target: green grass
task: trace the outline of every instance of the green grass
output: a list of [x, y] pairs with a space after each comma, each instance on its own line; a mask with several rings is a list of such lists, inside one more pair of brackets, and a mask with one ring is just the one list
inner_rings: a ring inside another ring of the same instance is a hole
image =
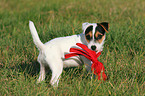
[[[32, 96], [39, 95], [61, 95], [71, 95], [84, 96], [113, 95], [131, 95], [135, 96], [140, 95], [145, 95], [145, 29], [145, 1], [143, 0], [78, 0], [0, 0], [0, 63], [0, 96], [6, 96], [17, 95], [21, 96], [26, 95]], [[63, 71], [61, 80], [60, 80], [58, 88], [54, 89], [54, 88], [50, 86], [49, 81], [51, 76], [51, 72], [49, 69], [47, 76], [46, 81], [42, 83], [37, 85], [36, 81], [39, 75], [39, 65], [36, 60], [39, 52], [35, 46], [33, 42], [32, 37], [29, 30], [28, 23], [31, 19], [35, 24], [37, 28], [41, 41], [45, 43], [49, 40], [56, 37], [65, 36], [74, 34], [78, 34], [82, 32], [81, 27], [83, 22], [97, 22], [108, 21], [110, 24], [109, 34], [108, 32], [102, 55], [100, 57], [100, 61], [104, 64], [107, 74], [109, 78], [107, 81], [103, 82], [96, 80], [91, 80], [87, 75], [84, 67], [76, 68], [68, 68]]]

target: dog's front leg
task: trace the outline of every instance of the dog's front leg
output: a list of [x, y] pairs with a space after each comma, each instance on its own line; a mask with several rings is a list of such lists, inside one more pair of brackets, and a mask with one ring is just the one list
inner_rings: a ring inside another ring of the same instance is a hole
[[89, 74], [91, 74], [91, 79], [95, 79], [96, 78], [96, 74], [95, 76], [91, 70], [92, 62], [90, 60], [83, 56], [79, 56], [81, 57], [83, 61], [85, 66], [88, 73]]
[[86, 64], [85, 65], [87, 71], [89, 75], [90, 73], [91, 75], [91, 79], [95, 79], [96, 77], [95, 73], [94, 75], [92, 71], [91, 72], [91, 67], [92, 63], [91, 62]]

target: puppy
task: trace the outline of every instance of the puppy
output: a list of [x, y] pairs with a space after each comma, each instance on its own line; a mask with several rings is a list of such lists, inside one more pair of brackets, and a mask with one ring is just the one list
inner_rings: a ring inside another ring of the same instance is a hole
[[53, 87], [58, 86], [59, 79], [64, 67], [72, 67], [79, 66], [85, 64], [87, 71], [90, 71], [91, 69], [91, 61], [82, 56], [76, 56], [68, 59], [64, 59], [64, 55], [68, 53], [71, 47], [77, 47], [76, 44], [77, 43], [81, 43], [87, 45], [89, 49], [99, 52], [103, 50], [103, 46], [105, 39], [105, 33], [108, 32], [108, 24], [107, 22], [97, 23], [87, 23], [87, 22], [82, 24], [82, 28], [83, 32], [81, 34], [69, 36], [56, 38], [49, 41], [44, 44], [41, 42], [38, 35], [35, 27], [32, 21], [29, 21], [29, 26], [35, 45], [36, 45], [40, 52], [38, 57], [38, 61], [40, 64], [40, 75], [37, 81], [38, 83], [44, 80], [45, 78], [45, 68], [47, 65], [51, 69], [52, 73], [51, 81], [50, 82]]

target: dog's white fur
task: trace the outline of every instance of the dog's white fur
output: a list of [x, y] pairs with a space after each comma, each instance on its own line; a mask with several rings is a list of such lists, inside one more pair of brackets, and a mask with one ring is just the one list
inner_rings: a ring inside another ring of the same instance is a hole
[[50, 83], [54, 86], [58, 86], [59, 79], [61, 74], [63, 70], [63, 67], [71, 67], [78, 66], [84, 64], [84, 62], [87, 63], [86, 67], [87, 71], [89, 71], [91, 67], [91, 61], [82, 56], [78, 56], [72, 57], [68, 59], [64, 59], [64, 55], [68, 53], [71, 47], [77, 47], [76, 44], [77, 43], [81, 43], [87, 45], [89, 48], [92, 47], [90, 46], [95, 44], [97, 47], [96, 53], [97, 52], [102, 51], [103, 46], [104, 42], [104, 40], [100, 45], [99, 43], [95, 43], [93, 40], [89, 43], [88, 44], [85, 38], [85, 34], [84, 33], [87, 27], [91, 25], [93, 26], [93, 32], [95, 32], [95, 27], [98, 25], [95, 23], [83, 23], [82, 25], [83, 33], [82, 33], [78, 35], [74, 35], [65, 37], [61, 37], [53, 39], [48, 42], [44, 44], [41, 42], [38, 35], [35, 27], [32, 21], [29, 21], [29, 27], [35, 44], [39, 50], [40, 52], [38, 57], [38, 61], [40, 64], [40, 74], [39, 78], [37, 82], [40, 82], [44, 80], [45, 78], [45, 66], [49, 66], [52, 72], [52, 77]]

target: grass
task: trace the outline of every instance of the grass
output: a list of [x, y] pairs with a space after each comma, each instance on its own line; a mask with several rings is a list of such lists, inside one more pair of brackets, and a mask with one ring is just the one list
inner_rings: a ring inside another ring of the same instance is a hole
[[[136, 96], [138, 95], [142, 96], [145, 95], [145, 53], [145, 26], [145, 15], [144, 11], [145, 7], [145, 0], [88, 0], [50, 0], [0, 0], [0, 51], [0, 95], [3, 96], [20, 95], [18, 96], [27, 95], [58, 95], [62, 96], [63, 95], [91, 96], [106, 95], [132, 95]], [[107, 74], [109, 78], [107, 81], [103, 82], [96, 80], [91, 80], [85, 71], [84, 67], [76, 68], [69, 68], [64, 70], [59, 85], [57, 89], [55, 89], [49, 85], [49, 80], [51, 76], [51, 72], [49, 69], [47, 76], [46, 81], [42, 83], [37, 85], [36, 81], [39, 75], [39, 65], [36, 60], [39, 53], [34, 44], [28, 26], [29, 19], [33, 21], [37, 27], [38, 33], [41, 39], [44, 43], [53, 38], [57, 37], [70, 35], [74, 34], [78, 34], [82, 32], [81, 28], [82, 22], [97, 22], [108, 21], [110, 24], [109, 34], [108, 32], [102, 55], [100, 57], [100, 61], [104, 64]]]

